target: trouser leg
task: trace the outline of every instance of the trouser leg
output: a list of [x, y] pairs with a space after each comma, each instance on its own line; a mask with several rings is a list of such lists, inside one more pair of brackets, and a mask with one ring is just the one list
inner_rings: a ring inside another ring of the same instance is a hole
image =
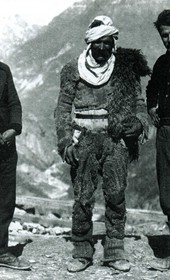
[[75, 201], [73, 209], [72, 222], [72, 239], [74, 248], [73, 251], [73, 258], [84, 258], [91, 259], [93, 258], [94, 248], [93, 240], [92, 235], [93, 231], [92, 216], [92, 205], [89, 204], [84, 207], [80, 202]]
[[7, 250], [8, 244], [8, 229], [13, 217], [15, 207], [16, 191], [16, 170], [17, 158], [17, 154], [15, 153], [14, 155], [9, 158], [5, 160], [1, 160], [0, 163], [0, 253], [1, 253]]
[[127, 162], [128, 160], [127, 149], [120, 144], [113, 152], [113, 154], [108, 156], [103, 166], [103, 189], [105, 201], [105, 208], [106, 206], [105, 215], [106, 237], [104, 241], [104, 260], [109, 261], [121, 259], [126, 259], [124, 248], [124, 241], [125, 221], [126, 217], [125, 200], [125, 190], [127, 183]]
[[94, 194], [95, 190], [97, 187], [98, 168], [95, 164], [91, 167], [91, 163], [95, 161], [94, 157], [89, 155], [84, 161], [79, 160], [79, 165], [78, 169], [71, 169], [71, 174], [74, 192], [74, 196], [75, 200], [73, 208], [72, 221], [72, 239], [74, 247], [73, 254], [73, 258], [78, 258], [83, 257], [81, 258], [93, 259], [94, 247], [92, 232], [93, 234], [92, 214], [93, 209], [95, 201]]
[[156, 157], [156, 162], [157, 176], [159, 188], [160, 196], [160, 203], [163, 213], [169, 217], [170, 217], [170, 127], [162, 127], [157, 130], [156, 150], [157, 150]]
[[[167, 216], [168, 220], [167, 225], [168, 223], [169, 229], [170, 227], [170, 127], [166, 126], [161, 126], [161, 127], [157, 129], [156, 146], [156, 165], [157, 177], [159, 189], [160, 199], [160, 203], [163, 213]], [[169, 239], [165, 238], [165, 240], [163, 240], [163, 244], [159, 243], [160, 251], [162, 254], [161, 258], [154, 260], [150, 262], [150, 266], [155, 269], [163, 271], [164, 269], [166, 270], [170, 268], [170, 263], [169, 258], [170, 254], [169, 252], [170, 244]]]

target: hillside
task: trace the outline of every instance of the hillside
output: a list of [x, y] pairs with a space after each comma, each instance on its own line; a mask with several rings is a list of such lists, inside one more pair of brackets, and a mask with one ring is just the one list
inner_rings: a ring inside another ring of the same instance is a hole
[[[48, 26], [41, 28], [36, 36], [17, 46], [11, 56], [7, 59], [12, 69], [15, 79], [16, 84], [23, 106], [23, 118], [24, 124], [22, 136], [18, 137], [18, 149], [20, 157], [18, 169], [18, 193], [34, 194], [54, 198], [58, 196], [72, 195], [72, 191], [68, 189], [70, 184], [68, 168], [61, 160], [57, 154], [55, 142], [56, 142], [53, 114], [55, 106], [57, 101], [59, 89], [59, 73], [63, 65], [68, 61], [79, 54], [85, 48], [84, 38], [84, 34], [89, 23], [95, 16], [102, 14], [110, 16], [119, 29], [120, 33], [119, 45], [123, 47], [129, 47], [141, 49], [151, 67], [159, 55], [165, 51], [158, 34], [153, 25], [158, 13], [168, 6], [169, 0], [105, 0], [86, 0], [75, 5], [53, 19]], [[146, 145], [141, 147], [141, 157], [139, 162], [132, 164], [129, 171], [129, 183], [127, 195], [127, 202], [129, 207], [159, 209], [158, 194], [155, 172], [155, 158], [154, 133], [151, 133], [151, 139]], [[143, 94], [145, 94], [145, 87], [147, 83], [147, 79], [142, 80], [143, 88]], [[100, 198], [100, 190], [97, 198]]]

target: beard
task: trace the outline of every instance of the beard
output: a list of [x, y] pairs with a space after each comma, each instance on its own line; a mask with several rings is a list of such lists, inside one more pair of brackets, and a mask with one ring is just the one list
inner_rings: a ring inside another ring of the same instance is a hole
[[111, 57], [112, 51], [106, 50], [94, 50], [96, 51], [92, 51], [92, 55], [94, 59], [95, 59], [97, 63], [101, 64], [106, 63], [109, 58]]

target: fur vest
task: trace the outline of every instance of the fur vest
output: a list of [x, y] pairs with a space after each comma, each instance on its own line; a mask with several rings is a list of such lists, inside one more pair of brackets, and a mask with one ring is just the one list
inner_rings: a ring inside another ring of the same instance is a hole
[[[142, 123], [145, 133], [147, 129], [147, 118], [146, 105], [138, 100], [138, 95], [141, 96], [141, 89], [140, 78], [150, 74], [150, 70], [144, 57], [139, 50], [132, 49], [118, 48], [115, 55], [116, 57], [114, 69], [109, 82], [111, 85], [111, 94], [108, 95], [107, 108], [109, 114], [108, 121], [109, 125], [107, 130], [113, 139], [120, 140], [124, 122], [131, 122], [140, 121]], [[77, 60], [73, 60], [64, 67], [61, 74], [61, 87], [58, 104], [55, 111], [55, 116], [58, 139], [58, 150], [62, 157], [65, 147], [71, 144], [74, 127], [71, 118], [71, 108], [74, 101], [74, 96], [75, 92], [74, 90], [80, 79], [77, 67]], [[130, 147], [134, 147], [135, 142], [137, 146], [138, 139], [130, 139]], [[136, 151], [131, 153], [137, 154], [137, 148]], [[90, 84], [89, 87], [93, 87]]]

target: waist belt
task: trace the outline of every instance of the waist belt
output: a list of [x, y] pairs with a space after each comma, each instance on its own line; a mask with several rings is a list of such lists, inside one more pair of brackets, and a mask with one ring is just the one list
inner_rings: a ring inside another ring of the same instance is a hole
[[109, 116], [105, 114], [103, 115], [99, 115], [85, 114], [87, 115], [83, 114], [76, 114], [75, 117], [79, 119], [107, 119], [108, 117]]
[[170, 126], [170, 117], [166, 117], [168, 118], [161, 118], [160, 121], [160, 126], [165, 125]]

